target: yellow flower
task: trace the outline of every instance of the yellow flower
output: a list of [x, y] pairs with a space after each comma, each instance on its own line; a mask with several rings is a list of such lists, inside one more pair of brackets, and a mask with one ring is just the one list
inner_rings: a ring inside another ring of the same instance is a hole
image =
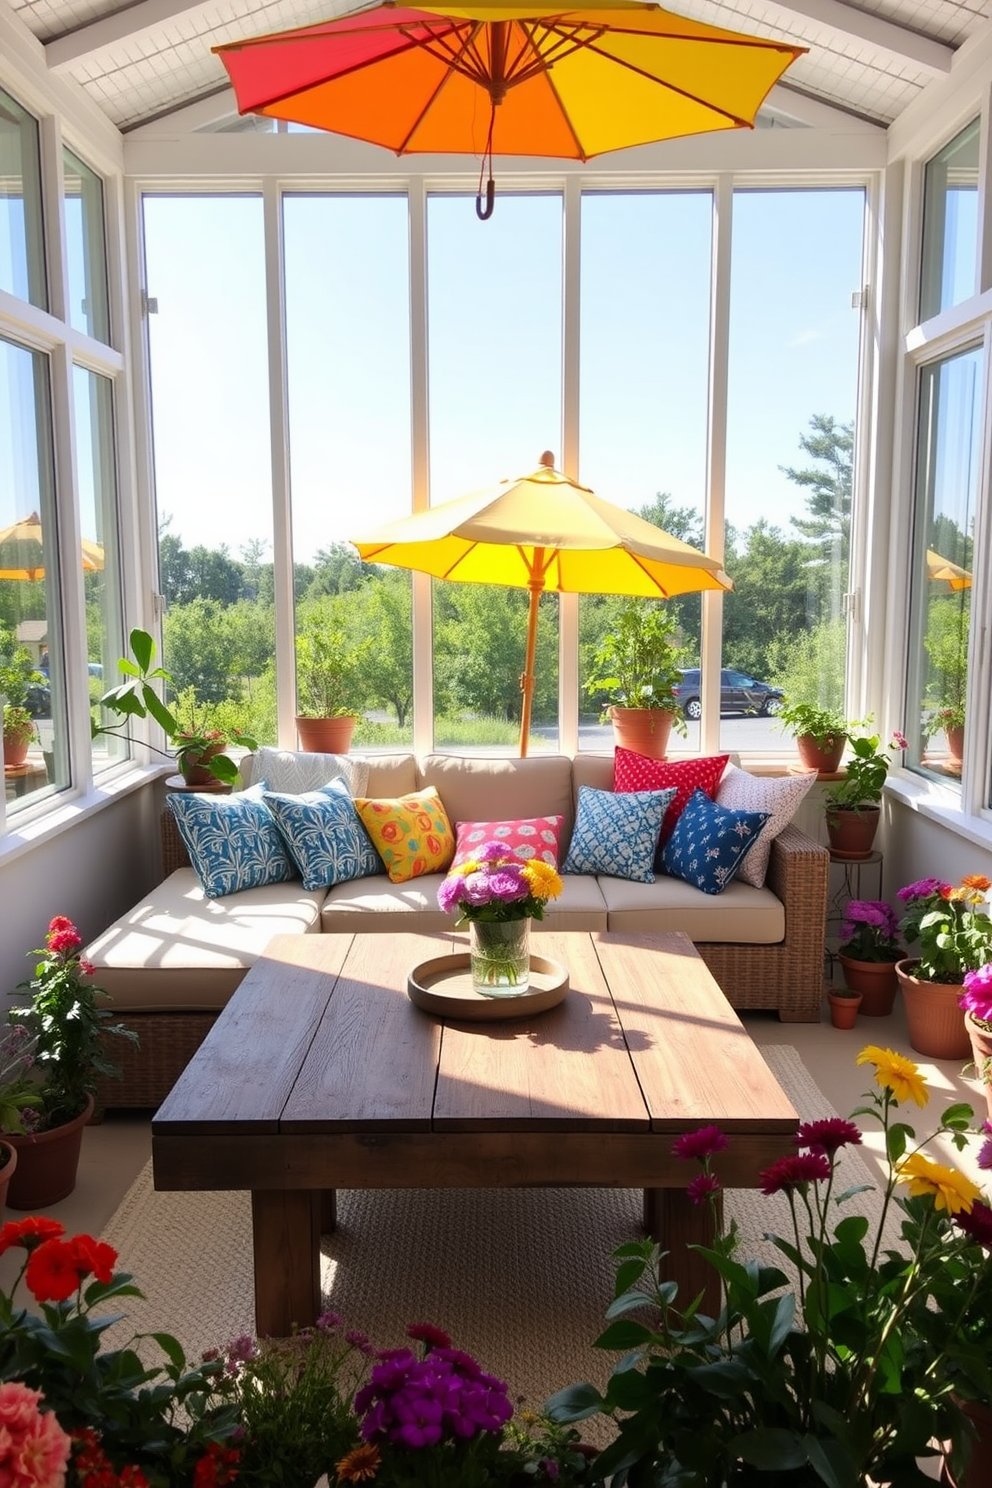
[[335, 1465], [335, 1473], [339, 1482], [360, 1482], [373, 1480], [381, 1463], [381, 1455], [377, 1446], [369, 1443], [358, 1445]]
[[929, 1091], [924, 1077], [919, 1073], [918, 1066], [911, 1060], [891, 1049], [884, 1049], [877, 1046], [866, 1046], [857, 1057], [857, 1064], [871, 1063], [875, 1065], [877, 1082], [881, 1087], [891, 1090], [896, 1100], [901, 1102], [911, 1098], [921, 1109], [929, 1101]]
[[953, 1169], [932, 1161], [919, 1153], [914, 1153], [898, 1166], [897, 1175], [899, 1181], [908, 1183], [911, 1195], [933, 1195], [936, 1210], [945, 1210], [952, 1215], [963, 1211], [969, 1213], [974, 1202], [980, 1195], [981, 1190], [965, 1176]]
[[541, 859], [532, 858], [523, 866], [522, 875], [530, 886], [531, 893], [538, 899], [556, 898], [561, 894], [563, 885], [560, 877], [556, 870]]

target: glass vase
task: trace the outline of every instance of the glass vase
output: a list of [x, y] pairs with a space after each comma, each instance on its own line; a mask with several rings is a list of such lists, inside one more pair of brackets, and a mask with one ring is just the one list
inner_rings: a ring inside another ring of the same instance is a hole
[[530, 917], [504, 921], [470, 921], [470, 953], [473, 990], [487, 997], [516, 997], [528, 990], [530, 971]]

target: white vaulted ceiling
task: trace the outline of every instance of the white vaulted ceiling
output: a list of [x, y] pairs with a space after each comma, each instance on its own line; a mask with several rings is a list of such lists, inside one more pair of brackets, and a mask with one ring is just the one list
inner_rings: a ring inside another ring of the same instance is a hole
[[[210, 48], [229, 41], [306, 24], [357, 8], [350, 0], [218, 0], [208, 4], [177, 0], [141, 0], [125, 6], [110, 0], [9, 0], [10, 8], [42, 45], [50, 71], [74, 79], [103, 113], [125, 133], [194, 104], [200, 104], [204, 122], [215, 128], [237, 115], [223, 67]], [[769, 97], [764, 121], [815, 124], [845, 116], [885, 127], [898, 118], [928, 84], [949, 72], [954, 51], [988, 24], [987, 0], [863, 0], [859, 5], [830, 0], [671, 0], [670, 8], [701, 20], [741, 31], [780, 38], [809, 48]]]

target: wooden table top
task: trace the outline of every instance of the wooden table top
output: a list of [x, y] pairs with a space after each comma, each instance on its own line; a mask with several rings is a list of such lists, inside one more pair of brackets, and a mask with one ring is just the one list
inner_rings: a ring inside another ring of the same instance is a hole
[[561, 1005], [527, 1019], [488, 1023], [457, 1023], [417, 1010], [406, 994], [406, 975], [419, 961], [465, 947], [465, 936], [385, 934], [279, 936], [254, 965], [153, 1120], [153, 1134], [164, 1136], [218, 1135], [506, 1132], [677, 1133], [713, 1120], [729, 1134], [794, 1133], [797, 1114], [689, 940], [680, 934], [539, 933], [539, 949], [568, 967], [571, 988]]

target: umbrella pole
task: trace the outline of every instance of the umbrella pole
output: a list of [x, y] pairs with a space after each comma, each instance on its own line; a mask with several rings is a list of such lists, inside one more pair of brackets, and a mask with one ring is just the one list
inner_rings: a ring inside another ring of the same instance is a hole
[[520, 678], [520, 686], [522, 693], [522, 704], [521, 727], [519, 750], [520, 758], [526, 758], [529, 736], [532, 699], [535, 681], [534, 670], [539, 603], [544, 584], [543, 577], [532, 577], [528, 585], [530, 592], [530, 599], [524, 672]]

